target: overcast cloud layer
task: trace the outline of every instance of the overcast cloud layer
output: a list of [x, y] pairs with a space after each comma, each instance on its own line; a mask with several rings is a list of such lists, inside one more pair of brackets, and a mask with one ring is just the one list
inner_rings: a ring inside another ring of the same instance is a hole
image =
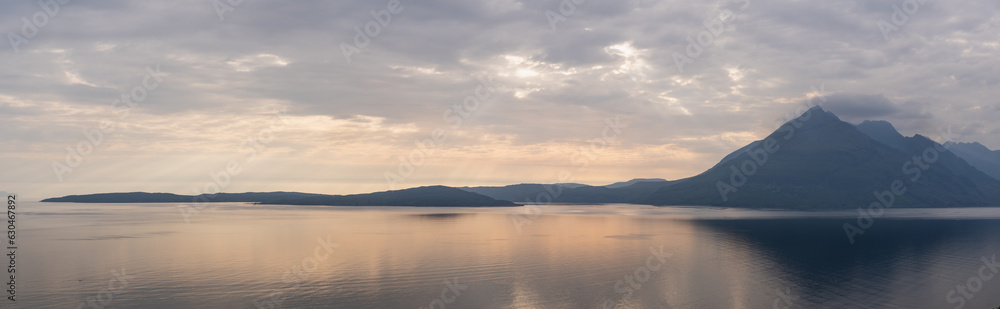
[[[495, 185], [525, 182], [555, 182], [568, 170], [574, 183], [603, 184], [638, 177], [685, 178], [707, 169], [730, 152], [773, 131], [777, 121], [817, 95], [827, 95], [823, 106], [853, 124], [868, 119], [887, 119], [906, 135], [921, 134], [940, 140], [939, 129], [950, 127], [957, 141], [979, 141], [993, 149], [1000, 148], [1000, 1], [925, 2], [883, 1], [586, 1], [574, 7], [558, 1], [476, 0], [404, 0], [366, 47], [355, 46], [356, 28], [375, 30], [372, 11], [386, 10], [391, 1], [233, 1], [189, 1], [74, 1], [45, 8], [32, 1], [7, 1], [0, 4], [0, 30], [6, 35], [0, 50], [0, 144], [0, 189], [22, 193], [28, 201], [68, 194], [120, 191], [200, 192], [232, 160], [241, 170], [222, 184], [226, 192], [287, 190], [323, 193], [354, 193], [389, 189], [385, 172], [400, 174], [399, 159], [421, 151], [414, 141], [430, 139], [437, 128], [447, 137], [433, 148], [395, 188], [425, 185]], [[67, 147], [76, 148], [104, 119], [111, 129], [70, 171], [54, 172], [52, 162], [67, 166]], [[484, 81], [494, 91], [473, 108], [460, 107]], [[124, 93], [146, 94], [134, 107], [115, 111], [111, 104]], [[165, 74], [155, 89], [133, 92], [156, 67]], [[627, 128], [604, 130], [614, 118]], [[700, 34], [711, 43], [692, 49]], [[344, 43], [360, 51], [345, 58]], [[686, 57], [681, 71], [675, 54]], [[277, 111], [284, 111], [283, 121], [274, 121]], [[257, 138], [255, 152], [245, 142]], [[616, 138], [596, 143], [610, 132]]]

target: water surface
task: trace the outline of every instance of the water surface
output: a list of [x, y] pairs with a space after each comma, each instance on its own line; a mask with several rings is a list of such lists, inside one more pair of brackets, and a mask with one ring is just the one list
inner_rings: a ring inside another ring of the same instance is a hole
[[[236, 203], [214, 204], [186, 223], [175, 204], [95, 204], [23, 203], [18, 258], [18, 301], [12, 306], [6, 301], [2, 308], [76, 308], [88, 299], [105, 301], [107, 308], [317, 308], [457, 308], [803, 308], [956, 308], [945, 300], [949, 292], [976, 275], [984, 261], [1000, 252], [1000, 209], [892, 209], [851, 245], [841, 225], [857, 221], [855, 212], [818, 213], [685, 207], [668, 208], [628, 205], [462, 208], [256, 206]], [[964, 308], [995, 308], [1000, 305], [1000, 279], [985, 281]], [[110, 293], [107, 286], [122, 287], [113, 271], [128, 279], [125, 287]]]

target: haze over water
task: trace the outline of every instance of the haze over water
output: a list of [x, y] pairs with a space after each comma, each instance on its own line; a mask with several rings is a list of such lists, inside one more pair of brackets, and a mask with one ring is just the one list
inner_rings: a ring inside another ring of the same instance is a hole
[[[622, 308], [930, 308], [955, 308], [944, 297], [958, 284], [963, 284], [981, 268], [983, 257], [989, 258], [1000, 252], [1000, 209], [892, 209], [851, 245], [840, 225], [857, 220], [851, 212], [814, 213], [697, 208], [660, 208], [630, 205], [582, 206], [545, 206], [539, 216], [517, 229], [511, 215], [524, 213], [524, 208], [317, 207], [257, 206], [231, 203], [215, 204], [186, 224], [174, 204], [98, 204], [24, 203], [24, 225], [19, 263], [19, 299], [12, 308], [74, 308], [107, 287], [116, 272], [132, 277], [123, 291], [115, 294], [107, 308], [256, 308], [254, 301], [269, 309], [268, 300], [282, 308], [428, 308], [436, 300], [450, 308], [601, 308], [613, 302]], [[965, 308], [994, 308], [1000, 304], [1000, 280], [986, 281]], [[317, 241], [326, 238], [337, 245], [323, 261], [329, 246]], [[297, 286], [286, 272], [300, 273], [301, 281]], [[666, 255], [662, 266], [656, 253], [661, 248]], [[631, 296], [619, 291], [632, 286]], [[783, 298], [777, 289], [791, 294]]]

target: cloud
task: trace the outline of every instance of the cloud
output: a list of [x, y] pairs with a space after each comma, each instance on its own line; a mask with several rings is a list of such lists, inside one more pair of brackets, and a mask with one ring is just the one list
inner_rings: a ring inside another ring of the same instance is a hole
[[904, 109], [887, 99], [884, 95], [879, 94], [875, 95], [838, 93], [827, 96], [827, 101], [823, 103], [824, 108], [834, 113], [843, 119], [883, 119], [898, 113]]
[[[287, 167], [300, 179], [346, 183], [363, 180], [378, 188], [383, 172], [437, 128], [454, 133], [438, 152], [479, 172], [465, 172], [431, 159], [411, 183], [455, 182], [542, 181], [567, 163], [564, 159], [600, 135], [606, 118], [620, 116], [630, 124], [602, 159], [620, 166], [578, 175], [602, 184], [635, 177], [683, 178], [708, 167], [744, 142], [771, 132], [774, 120], [792, 111], [821, 84], [831, 95], [825, 106], [845, 120], [886, 119], [906, 133], [932, 135], [941, 126], [976, 128], [963, 137], [1000, 148], [997, 101], [1000, 78], [1000, 43], [994, 34], [1000, 23], [1000, 2], [927, 3], [885, 41], [876, 23], [892, 15], [892, 3], [856, 0], [833, 2], [751, 2], [742, 10], [743, 2], [640, 1], [584, 2], [553, 31], [545, 12], [558, 12], [561, 1], [457, 0], [402, 1], [403, 8], [348, 64], [339, 46], [343, 42], [352, 43], [359, 29], [374, 20], [370, 12], [385, 9], [387, 1], [300, 1], [295, 3], [243, 1], [220, 20], [210, 1], [189, 0], [165, 2], [104, 1], [67, 3], [17, 54], [6, 44], [0, 48], [0, 114], [17, 127], [3, 130], [0, 139], [17, 145], [0, 151], [0, 159], [43, 182], [54, 182], [48, 165], [102, 120], [113, 116], [110, 104], [142, 81], [146, 66], [158, 65], [171, 76], [137, 106], [93, 156], [98, 157], [141, 153], [164, 167], [238, 151], [238, 144], [255, 131], [248, 125], [281, 108], [296, 119], [311, 119], [281, 138], [290, 140], [275, 149], [289, 158], [268, 158], [269, 165]], [[693, 61], [678, 71], [673, 55], [686, 53], [691, 41], [725, 10], [732, 10], [733, 17]], [[492, 78], [497, 90], [456, 129], [443, 116], [474, 94], [480, 78]], [[41, 10], [35, 3], [0, 3], [0, 31], [20, 32], [22, 18]], [[128, 167], [94, 158], [78, 170], [127, 171]], [[633, 159], [636, 150], [655, 158], [677, 158], [683, 167], [646, 168], [651, 164], [670, 165], [662, 161]], [[507, 146], [521, 161], [502, 160], [497, 153], [479, 150]], [[266, 178], [248, 171], [244, 183], [262, 183], [254, 189], [268, 190]], [[186, 150], [184, 155], [142, 150], [148, 146]], [[322, 160], [323, 168], [295, 165], [306, 160]], [[518, 170], [517, 162], [529, 162], [545, 168]], [[0, 182], [15, 183], [24, 175], [5, 174]], [[330, 163], [322, 157], [350, 159], [355, 164]], [[362, 190], [327, 188], [328, 194]], [[360, 129], [376, 122], [378, 131]]]

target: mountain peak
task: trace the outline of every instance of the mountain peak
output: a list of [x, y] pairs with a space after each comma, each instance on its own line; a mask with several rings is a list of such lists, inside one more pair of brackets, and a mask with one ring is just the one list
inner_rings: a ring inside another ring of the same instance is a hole
[[810, 108], [809, 111], [813, 112], [826, 113], [828, 113], [819, 105], [817, 105]]
[[962, 158], [974, 167], [1000, 181], [1000, 150], [991, 150], [987, 147], [977, 142], [967, 143], [963, 143], [947, 142], [945, 145], [950, 151]]
[[950, 148], [956, 146], [963, 148], [969, 151], [980, 152], [988, 153], [994, 151], [983, 145], [977, 142], [965, 143], [958, 143], [949, 141], [944, 144]]
[[838, 119], [840, 118], [833, 113], [829, 111], [827, 111], [820, 106], [818, 105], [817, 105], [809, 109], [810, 112], [815, 113], [821, 114], [827, 117]]
[[860, 128], [865, 127], [889, 131], [891, 130], [892, 133], [897, 134], [901, 136], [895, 128], [890, 122], [882, 120], [866, 120], [856, 126]]
[[867, 120], [855, 126], [857, 129], [871, 138], [879, 142], [899, 150], [906, 150], [906, 145], [905, 137], [896, 130], [892, 124], [886, 121], [875, 121]]
[[907, 194], [896, 197], [895, 204], [907, 207], [925, 207], [994, 205], [1000, 203], [1000, 183], [970, 166], [951, 153], [939, 152], [935, 161], [940, 161], [934, 169], [913, 169], [915, 156], [927, 156], [925, 149], [934, 149], [935, 143], [922, 136], [905, 138], [889, 123], [876, 121], [855, 125], [842, 121], [835, 115], [818, 107], [813, 107], [798, 117], [789, 121], [763, 140], [754, 142], [727, 156], [723, 161], [699, 175], [672, 183], [657, 189], [639, 201], [655, 205], [702, 205], [748, 207], [809, 208], [853, 208], [871, 203], [873, 190], [879, 190], [888, 184], [911, 179], [919, 172], [920, 182], [906, 182]]
[[804, 112], [800, 116], [789, 122], [793, 123], [802, 123], [806, 124], [810, 123], [814, 123], [818, 124], [823, 123], [827, 123], [833, 121], [838, 122], [842, 122], [838, 116], [831, 112], [825, 110], [821, 107], [817, 105], [811, 108]]

